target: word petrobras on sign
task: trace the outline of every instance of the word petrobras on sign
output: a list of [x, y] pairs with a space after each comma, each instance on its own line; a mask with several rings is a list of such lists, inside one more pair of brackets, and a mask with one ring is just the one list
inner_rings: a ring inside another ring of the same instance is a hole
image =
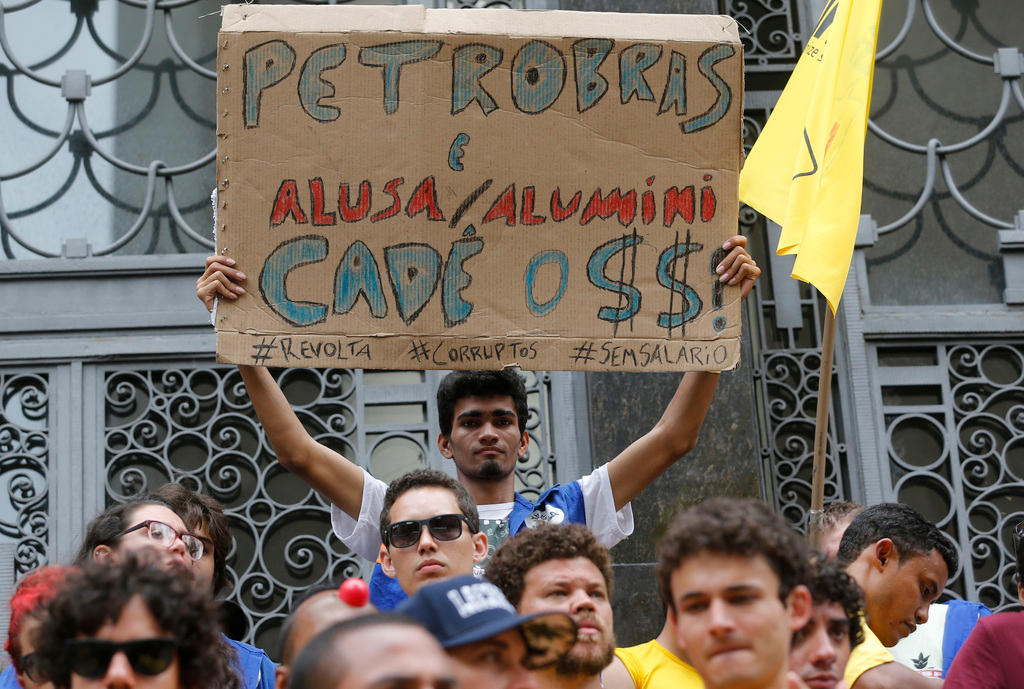
[[723, 241], [736, 232], [738, 207], [737, 186], [741, 156], [742, 56], [735, 24], [726, 17], [554, 12], [433, 10], [420, 7], [323, 7], [225, 6], [218, 55], [218, 246], [249, 276], [248, 293], [217, 312], [218, 354], [222, 361], [266, 365], [384, 368], [497, 368], [514, 363], [530, 369], [658, 371], [731, 368], [738, 362], [740, 327], [739, 288], [721, 285], [715, 272]]

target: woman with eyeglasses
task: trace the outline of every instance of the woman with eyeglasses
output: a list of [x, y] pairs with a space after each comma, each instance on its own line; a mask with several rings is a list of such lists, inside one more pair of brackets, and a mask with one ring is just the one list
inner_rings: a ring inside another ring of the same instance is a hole
[[146, 556], [165, 566], [180, 565], [191, 571], [193, 564], [201, 559], [204, 551], [204, 542], [198, 535], [190, 533], [182, 520], [169, 505], [155, 498], [148, 497], [134, 499], [111, 507], [90, 522], [75, 561], [76, 566], [94, 560], [118, 562], [128, 552], [139, 553], [145, 550]]
[[41, 622], [33, 636], [43, 675], [58, 689], [237, 689], [238, 681], [229, 661], [222, 653], [215, 604], [205, 587], [196, 587], [191, 577], [177, 568], [166, 568], [132, 552], [123, 552], [116, 562], [90, 561], [71, 573], [54, 598], [42, 606]]
[[66, 575], [67, 569], [56, 566], [41, 567], [28, 574], [19, 584], [8, 605], [11, 613], [7, 639], [4, 646], [11, 660], [11, 664], [0, 676], [0, 689], [53, 689], [52, 684], [40, 673], [39, 658], [31, 638], [38, 626], [41, 605], [55, 596]]

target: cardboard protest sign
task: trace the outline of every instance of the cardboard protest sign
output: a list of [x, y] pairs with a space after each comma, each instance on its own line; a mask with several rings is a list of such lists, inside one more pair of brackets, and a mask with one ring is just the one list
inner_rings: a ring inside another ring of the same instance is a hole
[[262, 365], [386, 368], [495, 368], [514, 363], [528, 369], [653, 371], [732, 368], [738, 361], [741, 324], [738, 287], [722, 286], [714, 271], [723, 241], [736, 232], [742, 122], [742, 51], [734, 22], [727, 17], [352, 6], [312, 7], [240, 5], [225, 6], [218, 53], [218, 250], [233, 257], [248, 276], [248, 293], [234, 303], [221, 302], [216, 320], [219, 360]]

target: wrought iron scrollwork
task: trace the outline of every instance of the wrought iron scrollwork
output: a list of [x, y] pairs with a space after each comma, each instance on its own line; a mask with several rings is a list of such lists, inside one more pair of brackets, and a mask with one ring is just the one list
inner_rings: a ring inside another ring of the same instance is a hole
[[48, 520], [49, 502], [48, 479], [49, 455], [51, 448], [49, 414], [49, 378], [46, 374], [12, 373], [0, 375], [0, 478], [0, 483], [4, 488], [5, 504], [0, 505], [0, 537], [15, 544], [14, 575], [19, 576], [45, 563], [49, 543]]
[[[167, 481], [179, 481], [223, 503], [235, 542], [227, 561], [231, 586], [227, 601], [233, 612], [232, 628], [238, 636], [274, 652], [280, 627], [296, 599], [309, 587], [358, 575], [362, 563], [330, 533], [329, 507], [318, 494], [279, 464], [253, 411], [238, 372], [232, 368], [109, 368], [103, 385], [107, 422], [105, 432], [107, 504], [147, 492]], [[434, 439], [424, 418], [414, 414], [399, 420], [410, 400], [405, 398], [384, 424], [367, 421], [366, 382], [362, 371], [292, 369], [281, 372], [277, 378], [302, 424], [315, 439], [388, 479], [414, 466], [427, 465]], [[517, 487], [530, 495], [552, 482], [554, 463], [552, 453], [549, 374], [528, 372], [527, 378], [531, 451], [517, 466]], [[415, 388], [425, 395], [421, 372], [415, 373]], [[434, 403], [421, 396], [413, 407]], [[372, 404], [388, 406], [387, 399]]]
[[946, 532], [961, 555], [960, 572], [952, 573], [946, 590], [953, 596], [974, 596], [995, 610], [1017, 605], [1013, 529], [1024, 519], [1024, 343], [998, 341], [935, 345], [926, 361], [939, 363], [914, 373], [915, 385], [899, 384], [908, 368], [896, 369], [884, 366], [885, 350], [881, 353], [882, 371], [889, 375], [892, 385], [883, 388], [885, 431], [895, 499], [913, 505]]

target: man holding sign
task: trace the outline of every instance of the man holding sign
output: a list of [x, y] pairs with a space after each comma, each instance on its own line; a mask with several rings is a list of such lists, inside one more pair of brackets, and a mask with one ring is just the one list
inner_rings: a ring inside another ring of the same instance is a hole
[[[609, 462], [578, 481], [543, 492], [540, 500], [532, 503], [514, 491], [514, 466], [528, 451], [529, 435], [526, 429], [526, 394], [521, 378], [510, 370], [453, 373], [442, 384], [439, 393], [442, 424], [438, 445], [442, 455], [454, 461], [458, 477], [478, 503], [481, 517], [496, 526], [488, 536], [495, 549], [504, 537], [547, 519], [537, 515], [557, 515], [551, 521], [585, 522], [609, 548], [633, 532], [630, 501], [661, 473], [695, 446], [720, 374], [709, 372], [686, 372], [657, 425]], [[315, 440], [305, 429], [269, 371], [263, 367], [238, 366], [251, 399], [279, 461], [331, 502], [334, 533], [353, 551], [370, 560], [376, 559], [380, 546], [377, 526], [386, 485], [345, 457]], [[234, 260], [220, 255], [208, 257], [205, 274], [197, 281], [197, 296], [211, 310], [216, 296], [232, 301], [245, 292], [246, 274], [234, 267]], [[743, 298], [749, 294], [761, 271], [746, 251], [746, 238], [738, 235], [729, 239], [721, 248], [729, 254], [718, 267], [722, 283], [740, 286]], [[390, 608], [403, 598], [394, 580], [389, 580], [388, 595], [375, 595], [374, 605]], [[466, 389], [467, 395], [451, 394], [458, 388]], [[379, 564], [374, 576], [380, 584]]]
[[[742, 140], [742, 46], [735, 21], [726, 17], [496, 10], [479, 13], [414, 7], [227, 7], [218, 41], [218, 186], [215, 204], [218, 255], [210, 257], [196, 293], [211, 310], [218, 295], [223, 300], [216, 315], [218, 360], [237, 364], [279, 461], [331, 501], [334, 532], [355, 552], [374, 560], [380, 547], [377, 525], [385, 486], [354, 463], [309, 436], [265, 366], [332, 366], [395, 369], [496, 369], [515, 364], [534, 370], [688, 371], [657, 425], [610, 462], [580, 480], [542, 492], [537, 502], [515, 494], [514, 467], [529, 448], [524, 384], [513, 371], [454, 373], [439, 390], [440, 450], [478, 504], [493, 544], [537, 522], [583, 522], [609, 547], [633, 531], [629, 501], [695, 444], [721, 371], [739, 363], [740, 305], [760, 273], [736, 231]], [[373, 602], [385, 610], [391, 603], [379, 594]]]

